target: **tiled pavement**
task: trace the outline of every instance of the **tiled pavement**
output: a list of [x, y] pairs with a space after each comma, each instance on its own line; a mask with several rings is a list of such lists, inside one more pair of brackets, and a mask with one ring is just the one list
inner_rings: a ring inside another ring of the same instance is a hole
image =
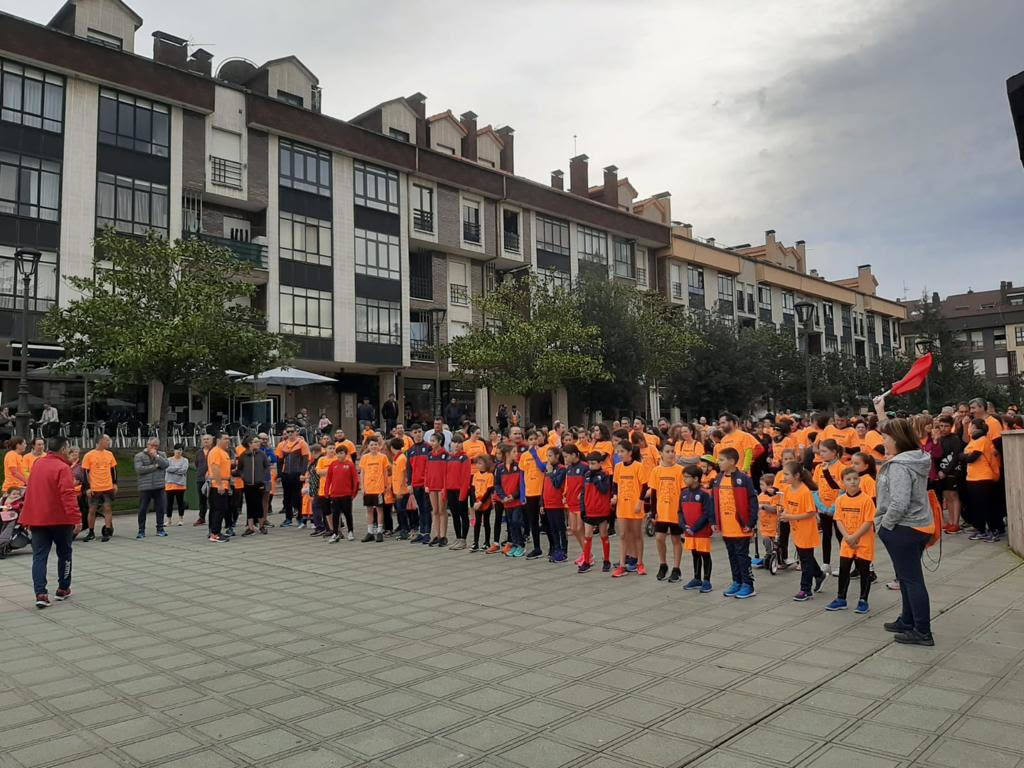
[[[895, 647], [880, 624], [893, 617], [897, 595], [876, 584], [870, 617], [822, 612], [835, 583], [809, 604], [792, 603], [797, 574], [759, 576], [759, 596], [746, 602], [689, 593], [646, 576], [613, 580], [598, 572], [579, 576], [571, 566], [429, 549], [400, 542], [328, 544], [291, 529], [215, 546], [191, 528], [173, 528], [169, 539], [130, 539], [131, 519], [121, 518], [117, 540], [75, 545], [75, 598], [40, 612], [30, 606], [29, 557], [24, 551], [0, 563], [0, 766], [316, 767], [374, 765], [417, 768], [454, 765], [547, 768], [558, 766], [794, 766], [876, 768], [895, 766], [1023, 766], [1024, 747], [1024, 567], [1003, 547], [946, 539], [940, 567], [930, 578], [938, 646], [933, 649]], [[724, 586], [724, 553], [716, 551], [716, 587]]]

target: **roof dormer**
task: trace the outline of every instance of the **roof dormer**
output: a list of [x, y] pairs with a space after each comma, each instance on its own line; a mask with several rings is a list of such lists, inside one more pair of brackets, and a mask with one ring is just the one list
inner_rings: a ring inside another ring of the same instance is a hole
[[451, 155], [460, 156], [462, 140], [466, 136], [466, 131], [460, 122], [449, 109], [431, 116], [427, 120], [430, 144], [431, 149]]
[[121, 0], [67, 0], [50, 22], [49, 26], [70, 34], [87, 39], [95, 43], [134, 54], [135, 33], [143, 24], [143, 19]]
[[293, 54], [282, 58], [269, 60], [256, 70], [247, 84], [255, 91], [303, 108], [320, 112], [320, 90], [318, 77]]

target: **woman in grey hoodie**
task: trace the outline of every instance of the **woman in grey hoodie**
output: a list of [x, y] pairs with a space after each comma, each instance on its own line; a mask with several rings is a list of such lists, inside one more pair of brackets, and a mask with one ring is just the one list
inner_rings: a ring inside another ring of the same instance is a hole
[[890, 419], [880, 426], [888, 460], [881, 465], [877, 478], [877, 508], [875, 523], [879, 536], [891, 558], [902, 597], [902, 614], [896, 621], [885, 624], [885, 630], [896, 633], [895, 639], [898, 643], [931, 646], [935, 645], [930, 626], [930, 600], [924, 580], [921, 558], [934, 530], [934, 520], [927, 494], [927, 484], [932, 457], [920, 448], [920, 442], [909, 419]]

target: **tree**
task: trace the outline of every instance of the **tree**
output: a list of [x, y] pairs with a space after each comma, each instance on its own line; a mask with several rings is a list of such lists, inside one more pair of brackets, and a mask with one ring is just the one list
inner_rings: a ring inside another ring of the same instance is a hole
[[474, 303], [486, 320], [485, 324], [473, 327], [469, 333], [454, 340], [445, 347], [445, 354], [450, 357], [456, 378], [475, 387], [489, 387], [498, 391], [527, 396], [557, 389], [577, 381], [605, 380], [609, 378], [600, 353], [600, 330], [585, 320], [579, 295], [572, 290], [550, 286], [534, 276], [505, 279], [489, 294], [474, 298]]
[[94, 277], [69, 276], [65, 279], [80, 296], [63, 308], [55, 307], [43, 318], [42, 329], [63, 347], [65, 359], [74, 359], [82, 370], [108, 369], [110, 376], [103, 384], [110, 387], [158, 382], [163, 386], [158, 421], [165, 439], [168, 435], [170, 387], [188, 385], [201, 391], [215, 391], [232, 386], [224, 369], [237, 369], [256, 372], [279, 364], [290, 356], [293, 348], [279, 335], [265, 331], [265, 318], [244, 301], [255, 293], [255, 285], [246, 280], [252, 269], [226, 250], [193, 238], [172, 243], [152, 235], [143, 240], [118, 234], [110, 228], [95, 239]]

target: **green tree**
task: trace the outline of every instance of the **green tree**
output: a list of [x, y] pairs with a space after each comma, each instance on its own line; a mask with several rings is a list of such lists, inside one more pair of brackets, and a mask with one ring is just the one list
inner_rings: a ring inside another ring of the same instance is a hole
[[489, 387], [498, 391], [527, 396], [557, 389], [577, 381], [609, 379], [600, 352], [600, 332], [597, 326], [586, 321], [578, 293], [565, 288], [551, 287], [534, 276], [505, 279], [489, 294], [474, 298], [474, 303], [486, 320], [484, 324], [473, 327], [468, 334], [457, 338], [445, 347], [445, 353], [451, 360], [455, 375], [461, 381], [476, 387]]
[[281, 336], [266, 331], [264, 315], [246, 305], [257, 287], [247, 280], [252, 268], [225, 250], [193, 238], [172, 243], [154, 236], [142, 240], [107, 231], [96, 237], [94, 277], [69, 276], [65, 279], [80, 296], [64, 307], [54, 307], [42, 320], [42, 329], [64, 348], [64, 356], [83, 370], [108, 369], [111, 377], [102, 383], [109, 388], [154, 382], [162, 384], [162, 396], [157, 420], [165, 437], [168, 433], [170, 387], [189, 385], [200, 391], [216, 391], [231, 387], [225, 368], [256, 372], [282, 363], [292, 354], [292, 347]]

